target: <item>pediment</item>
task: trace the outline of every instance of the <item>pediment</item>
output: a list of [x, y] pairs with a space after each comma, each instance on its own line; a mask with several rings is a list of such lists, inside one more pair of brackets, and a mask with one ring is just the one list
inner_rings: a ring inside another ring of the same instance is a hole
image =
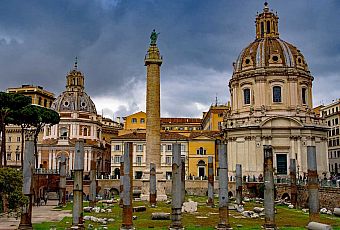
[[259, 126], [262, 128], [292, 128], [297, 127], [295, 128], [300, 128], [304, 127], [302, 123], [298, 120], [294, 118], [288, 117], [272, 117], [262, 122], [263, 123]]

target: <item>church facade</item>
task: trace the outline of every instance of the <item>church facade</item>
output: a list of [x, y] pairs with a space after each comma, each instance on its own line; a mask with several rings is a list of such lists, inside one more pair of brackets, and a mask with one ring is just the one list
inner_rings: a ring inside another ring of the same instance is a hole
[[102, 136], [103, 126], [103, 120], [101, 116], [97, 114], [95, 105], [85, 91], [84, 84], [84, 75], [77, 68], [77, 61], [74, 67], [66, 76], [66, 90], [57, 97], [52, 104], [50, 108], [60, 113], [60, 120], [59, 124], [49, 127], [45, 127], [44, 132], [43, 140], [39, 147], [40, 156], [39, 161], [43, 168], [53, 170], [58, 170], [61, 156], [65, 154], [67, 172], [70, 176], [72, 174], [75, 158], [75, 141], [78, 139], [84, 139], [84, 174], [88, 175], [91, 168], [91, 161], [95, 162], [97, 170], [97, 175], [102, 175], [106, 176], [110, 174], [110, 146], [104, 141]]
[[243, 174], [256, 177], [263, 173], [263, 145], [269, 145], [273, 146], [275, 175], [285, 177], [289, 175], [289, 162], [291, 158], [296, 160], [298, 175], [304, 176], [307, 172], [307, 146], [316, 145], [318, 172], [319, 176], [328, 172], [327, 145], [327, 127], [323, 119], [315, 115], [313, 111], [312, 90], [313, 77], [308, 68], [306, 60], [298, 48], [280, 38], [278, 24], [278, 15], [270, 11], [267, 2], [263, 10], [256, 18], [256, 39], [242, 50], [233, 66], [233, 74], [229, 84], [229, 89], [231, 97], [231, 109], [226, 112], [224, 118], [224, 136], [228, 144], [228, 152], [229, 170], [232, 175], [236, 168], [236, 164], [242, 164]]

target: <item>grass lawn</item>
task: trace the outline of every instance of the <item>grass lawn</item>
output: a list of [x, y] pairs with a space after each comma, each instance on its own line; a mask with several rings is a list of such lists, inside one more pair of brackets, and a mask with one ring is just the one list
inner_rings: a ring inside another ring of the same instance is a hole
[[[193, 214], [185, 213], [182, 216], [183, 224], [187, 230], [212, 230], [219, 220], [218, 211], [218, 207], [213, 208], [205, 206], [206, 197], [186, 197], [198, 202], [198, 212]], [[150, 229], [165, 230], [170, 225], [170, 221], [158, 220], [151, 220], [151, 213], [156, 212], [167, 212], [171, 213], [171, 204], [166, 204], [163, 202], [158, 202], [157, 207], [153, 208], [150, 207], [147, 202], [139, 201], [134, 201], [133, 205], [138, 206], [143, 205], [147, 207], [147, 211], [134, 213], [132, 214], [138, 217], [133, 222], [137, 230]], [[308, 214], [296, 209], [289, 209], [285, 206], [276, 205], [277, 213], [275, 217], [277, 225], [280, 229], [304, 229], [308, 222]], [[261, 229], [261, 225], [264, 223], [264, 219], [259, 218], [255, 219], [245, 218], [238, 212], [231, 210], [229, 213], [229, 222], [234, 229]], [[103, 218], [103, 217], [116, 219], [115, 221], [107, 225], [108, 229], [118, 230], [121, 225], [122, 211], [118, 204], [114, 204], [112, 208], [112, 213], [84, 213], [84, 216], [89, 215]], [[58, 223], [52, 222], [45, 222], [38, 224], [34, 224], [34, 229], [39, 229], [44, 230], [49, 229], [52, 224], [58, 229], [64, 229], [71, 226], [72, 222], [72, 219], [67, 217]], [[340, 230], [340, 218], [321, 214], [320, 218], [320, 222], [332, 225], [334, 229]], [[245, 210], [252, 210], [254, 206], [261, 207], [263, 205], [251, 202], [245, 203]], [[94, 225], [97, 229], [101, 229], [101, 224], [96, 223], [89, 221], [85, 221], [86, 230], [89, 224]], [[72, 204], [68, 204], [63, 210], [72, 210]], [[88, 205], [88, 202], [84, 202], [84, 207]], [[214, 201], [217, 205], [217, 200]]]

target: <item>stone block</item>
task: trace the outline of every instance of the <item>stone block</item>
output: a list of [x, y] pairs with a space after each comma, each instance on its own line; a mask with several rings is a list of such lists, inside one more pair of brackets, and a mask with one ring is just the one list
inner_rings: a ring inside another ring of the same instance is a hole
[[186, 212], [190, 213], [197, 212], [197, 202], [191, 201], [187, 201], [189, 202], [184, 202], [182, 208], [182, 212]]
[[170, 213], [158, 212], [154, 213], [152, 213], [151, 218], [153, 220], [170, 220]]
[[309, 222], [307, 226], [307, 229], [314, 230], [330, 230], [333, 228], [329, 225], [316, 222]]

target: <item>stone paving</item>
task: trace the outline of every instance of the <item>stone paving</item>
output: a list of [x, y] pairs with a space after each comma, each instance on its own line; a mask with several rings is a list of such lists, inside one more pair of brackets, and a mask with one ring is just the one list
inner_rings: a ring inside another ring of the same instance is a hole
[[[46, 206], [44, 205], [38, 207], [34, 206], [33, 208], [32, 223], [40, 223], [46, 221], [51, 222], [49, 221], [53, 221], [57, 222], [61, 220], [65, 217], [72, 217], [72, 212], [69, 210], [59, 210], [54, 209], [57, 205], [57, 201], [55, 200], [49, 200]], [[0, 217], [0, 230], [13, 230], [18, 228], [20, 221], [20, 217], [17, 218], [13, 217]]]

